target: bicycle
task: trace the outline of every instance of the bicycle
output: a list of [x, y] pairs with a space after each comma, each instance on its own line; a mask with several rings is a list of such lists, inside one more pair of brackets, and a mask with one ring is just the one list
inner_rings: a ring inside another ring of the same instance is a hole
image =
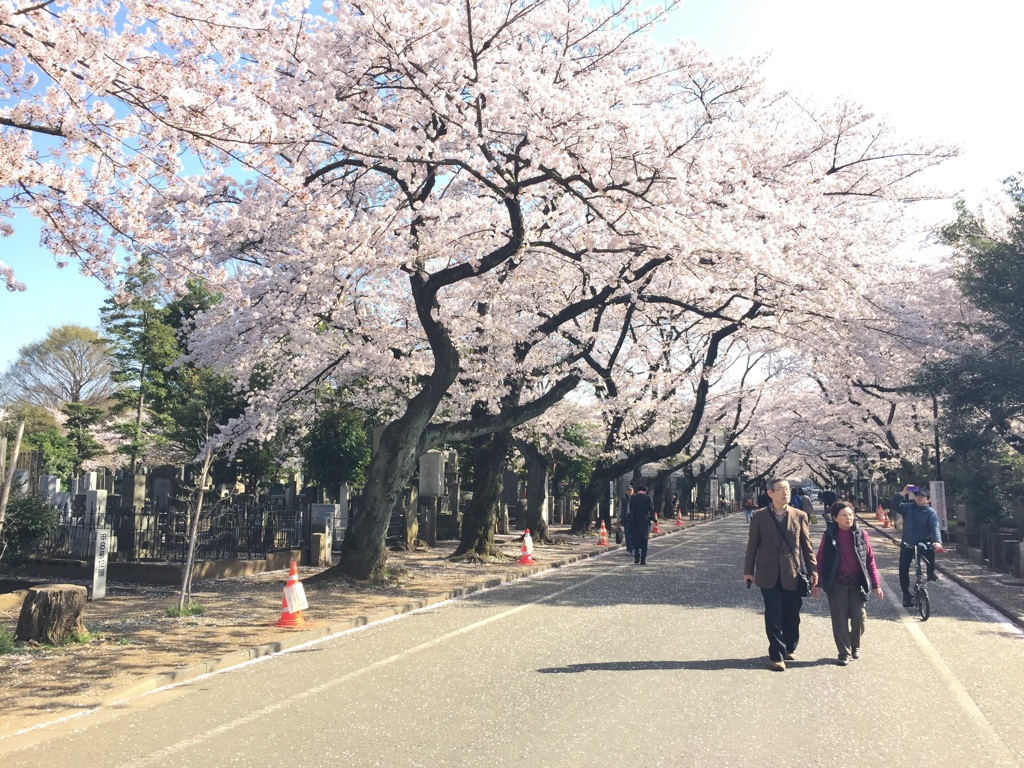
[[924, 554], [930, 545], [923, 543], [918, 543], [915, 548], [916, 577], [913, 594], [913, 602], [922, 621], [927, 621], [930, 616], [930, 602], [928, 594], [926, 572], [921, 562], [925, 559]]

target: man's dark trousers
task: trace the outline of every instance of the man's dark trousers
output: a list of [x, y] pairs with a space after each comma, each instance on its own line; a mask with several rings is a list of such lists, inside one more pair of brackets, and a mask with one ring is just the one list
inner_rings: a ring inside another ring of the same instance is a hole
[[[910, 594], [910, 578], [909, 573], [911, 565], [914, 561], [915, 557], [915, 549], [911, 547], [901, 544], [899, 560], [899, 578], [900, 584], [904, 597]], [[923, 552], [926, 562], [926, 571], [929, 579], [934, 579], [935, 571], [935, 550], [930, 547]]]
[[802, 606], [802, 599], [796, 590], [787, 590], [782, 588], [780, 581], [772, 588], [761, 588], [765, 606], [765, 629], [769, 644], [769, 656], [772, 661], [782, 661], [785, 654], [795, 652], [799, 639], [800, 610]]

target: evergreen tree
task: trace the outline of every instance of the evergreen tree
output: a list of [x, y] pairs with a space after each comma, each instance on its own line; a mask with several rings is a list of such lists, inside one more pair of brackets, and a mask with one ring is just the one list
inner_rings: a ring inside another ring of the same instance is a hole
[[64, 425], [65, 436], [74, 448], [72, 476], [79, 476], [84, 462], [103, 454], [103, 447], [93, 435], [93, 428], [97, 426], [103, 416], [103, 410], [83, 403], [74, 402], [64, 404], [61, 409], [67, 418]]
[[1002, 442], [1018, 454], [1024, 454], [1024, 435], [1020, 421], [1024, 413], [1024, 391], [1019, 384], [1024, 378], [1024, 272], [1020, 266], [1024, 258], [1024, 187], [1019, 179], [1012, 177], [1005, 182], [1012, 209], [1005, 232], [996, 233], [980, 214], [970, 212], [961, 200], [957, 205], [957, 220], [941, 230], [942, 239], [953, 248], [958, 263], [955, 279], [965, 297], [982, 312], [980, 318], [962, 323], [958, 331], [973, 342], [968, 351], [949, 359], [931, 363], [922, 370], [920, 380], [928, 390], [942, 396], [946, 425], [954, 425], [974, 443], [980, 434]]
[[968, 511], [975, 520], [998, 519], [1009, 515], [1014, 490], [1005, 469], [1024, 464], [1024, 391], [1019, 384], [1024, 378], [1024, 271], [1019, 267], [1024, 259], [1024, 187], [1019, 179], [1011, 176], [1005, 183], [1011, 209], [1005, 227], [997, 228], [980, 214], [969, 211], [962, 200], [957, 203], [957, 219], [940, 231], [943, 241], [953, 248], [957, 264], [955, 280], [962, 293], [981, 313], [959, 324], [954, 332], [965, 344], [966, 352], [924, 366], [918, 376], [919, 384], [941, 399], [940, 424], [943, 442], [949, 454], [943, 466], [944, 475], [968, 503]]
[[333, 494], [341, 484], [360, 484], [364, 481], [366, 468], [370, 459], [370, 439], [366, 426], [365, 414], [343, 406], [332, 406], [321, 412], [301, 443], [301, 452], [306, 476], [313, 482], [326, 488]]
[[131, 420], [118, 426], [118, 431], [126, 441], [122, 451], [129, 456], [132, 471], [137, 472], [149, 445], [171, 426], [168, 401], [167, 370], [181, 352], [173, 327], [168, 321], [169, 309], [161, 306], [152, 291], [154, 275], [147, 262], [143, 262], [126, 277], [120, 296], [108, 299], [101, 310], [102, 323], [114, 362], [113, 378], [122, 386], [117, 396], [120, 409], [132, 413]]

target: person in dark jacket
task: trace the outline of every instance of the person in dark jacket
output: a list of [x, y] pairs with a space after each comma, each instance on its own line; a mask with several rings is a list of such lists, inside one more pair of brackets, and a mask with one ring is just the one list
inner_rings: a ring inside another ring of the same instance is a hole
[[[909, 589], [910, 582], [909, 575], [910, 564], [914, 560], [916, 546], [920, 543], [929, 545], [925, 552], [928, 580], [933, 581], [937, 579], [935, 572], [935, 552], [944, 552], [941, 542], [941, 532], [937, 513], [930, 505], [929, 492], [925, 488], [907, 484], [901, 493], [893, 497], [891, 506], [903, 519], [903, 528], [901, 541], [899, 565], [899, 577], [904, 607], [913, 607], [913, 599]], [[913, 501], [908, 500], [913, 493]]]
[[858, 526], [851, 503], [843, 501], [833, 503], [828, 512], [831, 519], [822, 537], [817, 554], [818, 584], [812, 590], [812, 596], [817, 597], [820, 589], [825, 591], [829, 605], [833, 635], [838, 652], [838, 663], [842, 666], [859, 657], [862, 636], [866, 620], [866, 603], [870, 590], [880, 599], [884, 598], [880, 577], [867, 533]]
[[646, 485], [639, 485], [631, 501], [628, 525], [629, 525], [634, 555], [634, 563], [645, 565], [648, 547], [650, 524], [654, 519], [654, 510], [652, 501], [648, 494], [648, 489]]

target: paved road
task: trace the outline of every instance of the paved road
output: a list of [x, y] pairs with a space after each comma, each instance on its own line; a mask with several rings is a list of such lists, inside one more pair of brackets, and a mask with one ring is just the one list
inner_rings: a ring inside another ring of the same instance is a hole
[[1024, 730], [1018, 724], [1024, 705], [1024, 637], [1016, 628], [948, 579], [933, 586], [933, 619], [921, 624], [896, 603], [896, 549], [886, 540], [875, 543], [888, 596], [871, 602], [862, 658], [845, 668], [837, 667], [824, 600], [806, 602], [799, 658], [785, 674], [767, 671], [760, 594], [739, 584], [746, 524], [738, 515], [655, 541], [646, 567], [634, 566], [621, 551], [355, 632], [1, 742], [0, 761], [5, 768], [46, 765], [201, 768], [241, 765], [303, 766], [744, 766], [1024, 766]]

